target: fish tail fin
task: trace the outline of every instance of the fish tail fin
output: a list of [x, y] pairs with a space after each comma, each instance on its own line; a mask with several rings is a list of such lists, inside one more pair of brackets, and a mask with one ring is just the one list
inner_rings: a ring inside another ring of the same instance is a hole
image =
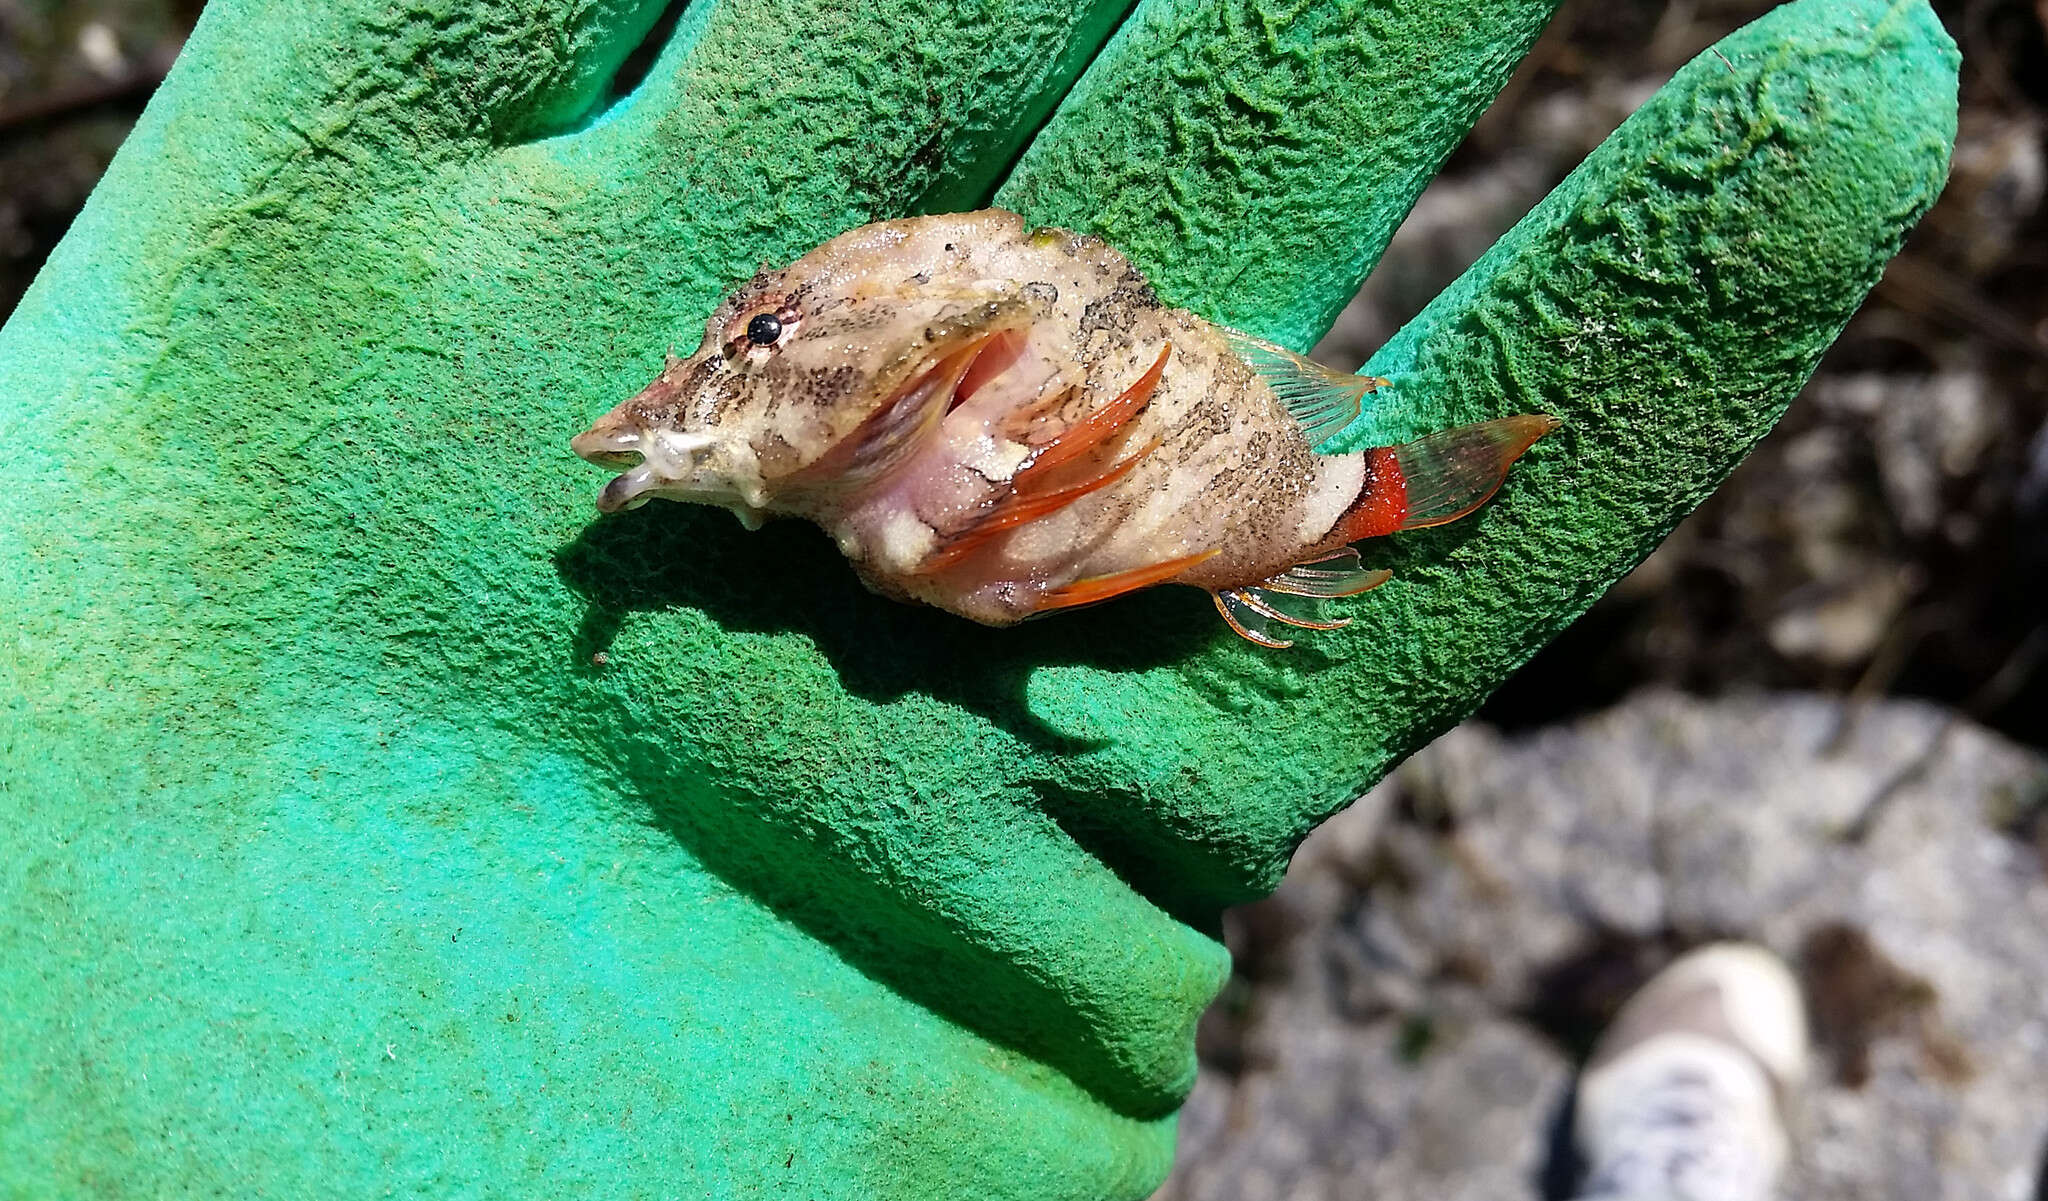
[[1542, 414], [1522, 414], [1439, 431], [1408, 443], [1366, 451], [1367, 483], [1332, 531], [1346, 542], [1448, 523], [1475, 511], [1499, 489], [1512, 466], [1534, 443], [1561, 426], [1557, 418]]

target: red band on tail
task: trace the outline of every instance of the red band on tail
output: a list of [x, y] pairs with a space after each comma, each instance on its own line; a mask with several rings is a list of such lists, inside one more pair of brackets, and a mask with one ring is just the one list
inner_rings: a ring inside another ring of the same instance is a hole
[[1347, 543], [1400, 531], [1443, 524], [1465, 516], [1483, 504], [1500, 487], [1513, 463], [1544, 435], [1557, 428], [1559, 421], [1546, 415], [1518, 415], [1441, 431], [1398, 446], [1365, 451], [1367, 482], [1333, 531]]
[[1402, 529], [1408, 510], [1406, 481], [1393, 448], [1374, 448], [1365, 452], [1366, 466], [1365, 484], [1359, 495], [1337, 524], [1343, 541], [1348, 543], [1392, 533]]

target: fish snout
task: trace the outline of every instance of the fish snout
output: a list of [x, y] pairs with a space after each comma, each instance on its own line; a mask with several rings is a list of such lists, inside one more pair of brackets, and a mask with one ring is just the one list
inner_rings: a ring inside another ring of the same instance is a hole
[[581, 458], [594, 464], [621, 472], [598, 493], [597, 506], [602, 513], [613, 513], [637, 507], [651, 498], [650, 493], [663, 482], [647, 454], [651, 440], [648, 432], [622, 408], [603, 417], [570, 441], [571, 449]]
[[601, 512], [614, 513], [638, 507], [657, 496], [724, 504], [715, 436], [708, 432], [650, 428], [628, 405], [613, 411], [571, 440], [571, 449], [584, 460], [621, 472], [599, 493], [597, 505]]
[[621, 469], [631, 467], [642, 461], [645, 434], [635, 423], [625, 422], [615, 410], [572, 439], [570, 445], [573, 452], [586, 461], [602, 466]]

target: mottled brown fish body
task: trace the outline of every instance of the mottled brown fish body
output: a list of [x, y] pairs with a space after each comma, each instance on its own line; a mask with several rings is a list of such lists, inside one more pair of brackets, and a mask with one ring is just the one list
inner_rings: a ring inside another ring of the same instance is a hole
[[[994, 210], [875, 223], [836, 237], [782, 270], [764, 271], [733, 293], [710, 318], [702, 346], [575, 440], [579, 454], [625, 470], [600, 497], [610, 511], [657, 496], [729, 507], [751, 524], [767, 513], [807, 517], [828, 531], [872, 588], [996, 625], [1164, 581], [1221, 592], [1260, 584], [1342, 544], [1375, 477], [1399, 473], [1368, 455], [1317, 455], [1307, 430], [1272, 384], [1290, 372], [1324, 372], [1275, 348], [1260, 348], [1186, 311], [1164, 307], [1129, 261], [1101, 240], [1057, 230], [1030, 231], [1016, 214]], [[1329, 373], [1310, 384], [1357, 394], [1371, 383]]]

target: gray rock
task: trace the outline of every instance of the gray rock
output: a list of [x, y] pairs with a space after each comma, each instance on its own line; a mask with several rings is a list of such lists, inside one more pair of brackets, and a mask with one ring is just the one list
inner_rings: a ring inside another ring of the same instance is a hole
[[1805, 695], [1710, 702], [1651, 692], [1587, 721], [1509, 739], [1476, 724], [1452, 732], [1307, 841], [1276, 897], [1232, 918], [1240, 974], [1203, 1029], [1205, 1073], [1183, 1118], [1180, 1160], [1162, 1200], [1529, 1199], [1558, 1195], [1558, 1139], [1575, 1058], [1632, 988], [1684, 947], [1731, 935], [1765, 942], [1799, 969], [1814, 1014], [1817, 1068], [1794, 1108], [1796, 1163], [1784, 1195], [1804, 1201], [2032, 1201], [2048, 1119], [2048, 761], [1932, 706], [1894, 701], [1860, 707]]

